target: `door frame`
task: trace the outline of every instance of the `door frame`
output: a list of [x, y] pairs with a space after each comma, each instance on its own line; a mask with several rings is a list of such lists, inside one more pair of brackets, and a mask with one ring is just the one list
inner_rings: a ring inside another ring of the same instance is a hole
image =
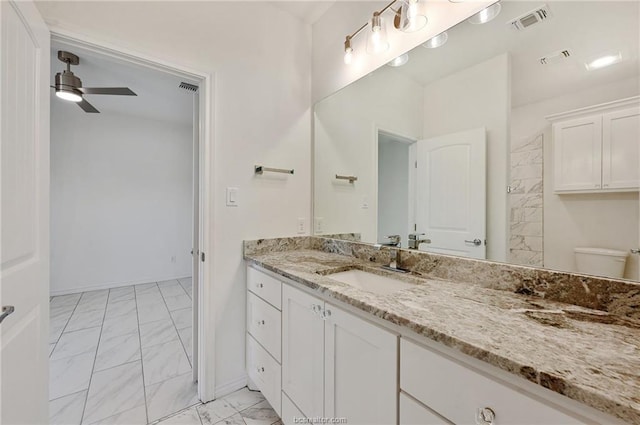
[[215, 399], [215, 318], [213, 304], [214, 249], [213, 242], [213, 219], [215, 192], [213, 167], [214, 161], [214, 123], [212, 118], [214, 110], [213, 95], [215, 75], [204, 71], [194, 69], [143, 54], [124, 47], [88, 37], [83, 34], [73, 32], [55, 25], [50, 25], [51, 37], [52, 42], [58, 41], [70, 45], [79, 47], [126, 62], [197, 81], [199, 86], [198, 94], [199, 106], [198, 116], [199, 192], [199, 253], [210, 260], [200, 262], [199, 277], [197, 284], [197, 299], [198, 323], [193, 325], [198, 327], [197, 350], [193, 357], [197, 362], [197, 388], [199, 400], [205, 402]]
[[[409, 148], [409, 186], [407, 228], [407, 235], [413, 232], [413, 225], [415, 221], [416, 200], [415, 187], [416, 176], [415, 175], [415, 169], [411, 167], [411, 163], [416, 161], [415, 146], [420, 137], [410, 136], [398, 131], [374, 123], [374, 135], [373, 164], [374, 176], [372, 184], [375, 189], [372, 193], [372, 203], [375, 207], [373, 213], [376, 225], [375, 231], [376, 235], [376, 242], [380, 236], [377, 234], [378, 226], [378, 196], [379, 172], [378, 168], [379, 152], [379, 137], [380, 133], [399, 139], [399, 143], [405, 143]], [[404, 241], [405, 245], [408, 242]]]

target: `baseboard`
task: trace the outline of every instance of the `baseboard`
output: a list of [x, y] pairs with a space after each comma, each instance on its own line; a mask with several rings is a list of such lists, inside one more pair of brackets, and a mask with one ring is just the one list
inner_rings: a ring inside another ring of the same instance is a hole
[[116, 288], [126, 286], [156, 282], [181, 279], [191, 277], [189, 276], [181, 275], [179, 276], [172, 276], [155, 279], [142, 279], [133, 281], [115, 282], [93, 285], [87, 285], [78, 287], [61, 289], [59, 290], [50, 290], [50, 296], [55, 296], [99, 290]]
[[215, 399], [218, 399], [247, 386], [248, 378], [247, 374], [243, 374], [243, 375], [232, 381], [225, 383], [221, 385], [217, 385], [214, 390], [215, 392]]

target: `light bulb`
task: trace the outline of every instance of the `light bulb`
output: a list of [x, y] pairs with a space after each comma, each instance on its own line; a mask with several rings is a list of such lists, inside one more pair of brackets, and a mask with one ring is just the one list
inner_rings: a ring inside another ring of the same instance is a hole
[[349, 48], [349, 49], [345, 51], [344, 59], [344, 63], [348, 65], [351, 64], [353, 57], [353, 49]]
[[418, 0], [406, 0], [399, 11], [400, 17], [400, 23], [398, 29], [408, 33], [417, 31], [425, 27], [427, 23], [427, 18], [425, 15], [420, 13], [419, 9]]
[[389, 44], [387, 40], [386, 30], [383, 24], [383, 22], [378, 12], [375, 12], [371, 21], [371, 32], [367, 40], [367, 49], [366, 49], [369, 54], [376, 54], [385, 51], [389, 48]]
[[73, 92], [69, 91], [68, 91], [59, 90], [55, 92], [57, 97], [67, 101], [78, 102], [82, 100], [81, 96]]

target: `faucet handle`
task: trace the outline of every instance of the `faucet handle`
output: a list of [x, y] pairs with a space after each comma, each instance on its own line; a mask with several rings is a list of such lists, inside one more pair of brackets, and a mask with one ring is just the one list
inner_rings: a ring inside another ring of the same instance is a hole
[[385, 237], [390, 240], [393, 243], [397, 245], [400, 244], [401, 240], [401, 236], [396, 234], [397, 235], [389, 235]]
[[420, 238], [418, 237], [425, 235], [425, 233], [410, 233], [409, 235], [409, 239], [412, 240], [416, 240]]

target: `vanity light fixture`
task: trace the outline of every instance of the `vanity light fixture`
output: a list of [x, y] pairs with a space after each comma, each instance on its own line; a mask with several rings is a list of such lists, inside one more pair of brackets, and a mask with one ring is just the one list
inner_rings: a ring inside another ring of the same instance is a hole
[[394, 20], [394, 26], [400, 30], [407, 33], [418, 31], [425, 27], [428, 21], [426, 16], [420, 11], [418, 0], [403, 0], [400, 8], [396, 13]]
[[599, 69], [613, 65], [622, 61], [622, 55], [619, 51], [615, 54], [608, 54], [597, 58], [585, 64], [588, 71]]
[[404, 54], [399, 56], [387, 63], [388, 66], [395, 67], [399, 67], [406, 64], [408, 62], [409, 58], [408, 52]]
[[484, 24], [489, 22], [496, 18], [499, 14], [501, 10], [501, 4], [498, 2], [484, 9], [467, 19], [468, 22], [472, 24]]
[[[350, 35], [347, 35], [344, 44], [344, 61], [348, 66], [353, 60], [354, 51], [351, 40], [365, 28], [370, 25], [370, 31], [367, 36], [366, 51], [370, 54], [375, 54], [383, 52], [389, 49], [390, 45], [388, 41], [383, 14], [390, 9], [394, 12], [394, 27], [399, 30], [405, 32], [415, 32], [425, 27], [428, 21], [427, 16], [420, 10], [420, 0], [393, 0], [379, 11], [374, 11], [371, 20], [363, 25]], [[401, 6], [396, 10], [391, 7], [398, 2]]]
[[383, 20], [380, 15], [380, 12], [374, 12], [371, 21], [371, 31], [367, 39], [367, 47], [366, 49], [369, 54], [377, 54], [388, 50], [390, 46], [387, 39], [386, 30]]
[[440, 47], [446, 43], [448, 39], [448, 33], [445, 31], [433, 37], [426, 42], [422, 44], [423, 47], [432, 49]]

